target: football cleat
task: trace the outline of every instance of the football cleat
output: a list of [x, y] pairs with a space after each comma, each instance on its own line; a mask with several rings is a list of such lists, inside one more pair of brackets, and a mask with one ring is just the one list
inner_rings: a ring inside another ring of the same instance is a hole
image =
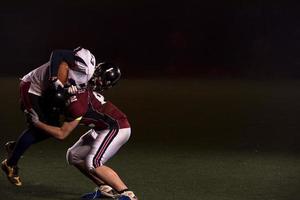
[[89, 200], [101, 198], [116, 198], [117, 196], [117, 192], [111, 187], [107, 185], [102, 185], [98, 188], [96, 188], [94, 192], [87, 193], [81, 196], [81, 199], [84, 200]]
[[16, 186], [21, 186], [22, 184], [22, 183], [19, 176], [18, 175], [18, 167], [16, 166], [11, 167], [7, 165], [7, 160], [6, 158], [3, 162], [2, 160], [1, 167], [2, 169], [5, 173], [9, 181]]
[[118, 194], [113, 188], [108, 185], [101, 185], [99, 188], [99, 190], [103, 196], [104, 197], [109, 197], [113, 198], [117, 196], [115, 195], [119, 195]]
[[93, 192], [88, 193], [84, 194], [79, 198], [82, 200], [91, 200], [101, 198], [101, 196], [102, 196], [100, 191], [98, 189]]
[[126, 191], [121, 194], [120, 195], [118, 198], [118, 200], [138, 200], [138, 199], [132, 191]]

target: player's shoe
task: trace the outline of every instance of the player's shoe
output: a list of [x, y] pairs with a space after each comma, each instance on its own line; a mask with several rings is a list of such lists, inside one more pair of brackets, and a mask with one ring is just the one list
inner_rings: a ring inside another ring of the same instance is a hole
[[5, 149], [8, 155], [8, 157], [9, 157], [13, 150], [16, 144], [16, 141], [8, 141], [5, 145]]
[[103, 198], [116, 198], [117, 196], [117, 192], [111, 187], [107, 185], [102, 185], [98, 188], [96, 188], [94, 192], [87, 193], [82, 195], [81, 198], [83, 200], [89, 200]]
[[1, 168], [5, 173], [9, 181], [13, 184], [17, 186], [21, 186], [22, 184], [22, 183], [19, 176], [18, 175], [18, 167], [16, 166], [11, 167], [7, 165], [7, 159], [5, 159], [1, 164]]
[[118, 198], [118, 200], [138, 200], [137, 196], [131, 191], [126, 191], [121, 194], [120, 195]]

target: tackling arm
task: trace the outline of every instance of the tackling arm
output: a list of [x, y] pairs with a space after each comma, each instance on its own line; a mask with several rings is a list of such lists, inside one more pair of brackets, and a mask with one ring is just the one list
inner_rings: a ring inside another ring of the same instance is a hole
[[31, 123], [36, 127], [44, 131], [48, 134], [60, 140], [62, 140], [66, 138], [75, 128], [79, 123], [82, 117], [80, 117], [70, 122], [64, 122], [62, 126], [60, 127], [52, 126], [47, 124], [40, 121], [38, 115], [34, 110], [35, 109], [31, 109], [29, 110], [25, 110], [25, 113], [28, 119], [29, 123]]
[[65, 139], [75, 128], [78, 124], [79, 124], [80, 120], [74, 120], [70, 122], [64, 122], [62, 126], [61, 127], [51, 126], [44, 123], [40, 121], [34, 123], [35, 127], [36, 127], [45, 131], [45, 132], [58, 139], [61, 140]]

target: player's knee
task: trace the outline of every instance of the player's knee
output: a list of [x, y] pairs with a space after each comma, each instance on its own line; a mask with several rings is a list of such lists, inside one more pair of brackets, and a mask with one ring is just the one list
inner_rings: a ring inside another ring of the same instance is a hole
[[66, 159], [68, 164], [71, 165], [75, 165], [81, 162], [82, 161], [76, 153], [77, 152], [72, 151], [72, 149], [68, 149], [67, 153], [66, 154]]
[[131, 129], [130, 127], [128, 128], [120, 129], [119, 131], [121, 132], [119, 141], [120, 147], [124, 145], [126, 143], [127, 143], [130, 138], [131, 134]]
[[69, 165], [72, 165], [72, 158], [71, 153], [71, 149], [68, 149], [66, 153], [66, 160]]
[[94, 159], [86, 159], [86, 167], [92, 172], [98, 167], [102, 166], [104, 164], [101, 159], [98, 159], [98, 161], [95, 157]]
[[125, 138], [126, 142], [129, 140], [129, 139], [131, 135], [131, 128], [130, 127], [126, 129], [125, 129], [124, 133], [126, 136], [126, 140]]

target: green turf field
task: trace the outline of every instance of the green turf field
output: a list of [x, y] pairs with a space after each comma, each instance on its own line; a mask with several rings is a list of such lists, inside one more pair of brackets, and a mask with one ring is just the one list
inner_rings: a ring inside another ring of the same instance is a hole
[[[132, 138], [108, 164], [118, 171], [120, 175], [135, 193], [142, 199], [180, 200], [184, 199], [215, 200], [300, 200], [300, 161], [298, 151], [300, 126], [298, 122], [298, 114], [300, 110], [300, 81], [283, 81], [197, 80], [124, 80], [106, 95], [128, 115], [133, 129]], [[84, 129], [79, 129], [69, 138], [63, 142], [52, 139], [32, 146], [20, 162], [20, 174], [23, 180], [23, 187], [16, 188], [9, 184], [4, 176], [0, 176], [0, 185], [1, 199], [66, 200], [78, 199], [82, 193], [93, 190], [94, 185], [73, 168], [65, 163], [65, 151], [79, 136]], [[8, 101], [2, 101], [0, 106], [1, 114], [1, 144], [10, 139], [15, 139], [25, 126], [22, 114], [18, 109], [18, 80], [10, 78], [1, 78], [0, 85], [8, 86], [0, 89], [1, 94], [7, 97]], [[1, 159], [6, 156], [1, 147]]]

